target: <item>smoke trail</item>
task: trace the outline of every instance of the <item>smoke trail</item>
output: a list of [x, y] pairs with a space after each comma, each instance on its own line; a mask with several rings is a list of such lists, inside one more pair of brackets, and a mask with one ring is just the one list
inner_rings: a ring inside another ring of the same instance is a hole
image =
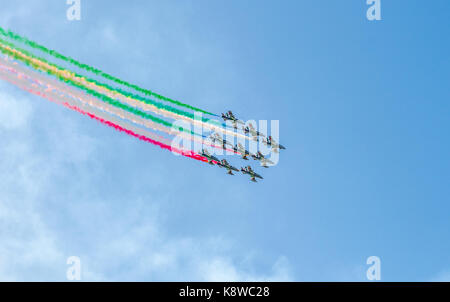
[[120, 117], [120, 118], [129, 120], [136, 124], [138, 124], [154, 130], [165, 132], [169, 134], [174, 134], [168, 129], [170, 128], [162, 127], [157, 124], [130, 114], [118, 108], [101, 102], [94, 98], [84, 94], [70, 87], [49, 78], [48, 79], [44, 78], [38, 73], [33, 73], [28, 70], [24, 70], [24, 68], [17, 64], [10, 63], [5, 60], [0, 61], [0, 66], [15, 74], [19, 77], [27, 79], [41, 86], [45, 86], [47, 91], [51, 91], [60, 92], [67, 95], [73, 99], [90, 106], [98, 108], [104, 112]]
[[165, 101], [196, 111], [215, 116], [217, 115], [175, 100], [165, 97], [149, 90], [127, 82], [117, 78], [102, 71], [86, 64], [81, 63], [77, 61], [72, 58], [65, 56], [53, 50], [48, 49], [41, 45], [24, 37], [18, 35], [9, 30], [7, 31], [0, 27], [0, 34], [6, 37], [8, 37], [15, 41], [23, 43], [33, 48], [44, 52], [64, 61], [72, 64], [87, 71], [91, 72], [95, 74], [103, 77], [114, 82], [135, 90], [144, 94], [148, 96], [152, 96], [164, 101]]
[[[138, 125], [160, 131], [171, 135], [175, 133], [169, 128], [160, 126], [160, 125], [152, 122], [131, 114], [116, 107], [103, 103], [100, 101], [66, 85], [50, 78], [46, 77], [40, 73], [29, 70], [19, 64], [0, 58], [0, 66], [4, 66], [11, 72], [15, 73], [20, 77], [31, 79], [36, 83], [42, 86], [46, 86], [48, 91], [53, 90], [59, 91], [84, 104], [82, 105], [87, 105], [101, 109], [102, 111], [132, 122]], [[216, 145], [197, 137], [182, 133], [178, 133], [185, 139], [186, 139], [219, 149], [222, 149], [222, 146]], [[226, 148], [225, 151], [233, 152], [233, 150]]]
[[151, 143], [160, 147], [160, 148], [168, 150], [182, 155], [188, 157], [204, 162], [208, 162], [207, 159], [192, 151], [187, 151], [178, 149], [154, 140], [142, 135], [140, 135], [111, 122], [98, 117], [88, 112], [82, 110], [74, 106], [72, 106], [67, 103], [63, 104], [69, 108], [79, 112], [80, 113], [88, 116], [92, 119], [94, 119], [104, 124], [114, 128], [119, 131], [120, 131], [144, 141]]
[[[159, 140], [164, 140], [170, 145], [170, 140], [140, 128], [128, 124], [109, 115], [105, 114], [103, 108], [98, 109], [95, 107], [88, 106], [92, 104], [91, 103], [82, 98], [78, 98], [73, 95], [76, 93], [69, 91], [72, 90], [69, 85], [68, 90], [66, 90], [61, 87], [52, 86], [52, 84], [45, 81], [43, 82], [22, 73], [7, 65], [4, 61], [0, 61], [0, 71], [2, 71], [2, 78], [24, 90], [37, 94], [46, 98], [51, 98], [55, 103], [62, 104], [62, 100], [83, 108], [99, 116], [103, 117], [123, 126], [124, 127], [132, 129], [133, 131], [142, 133], [143, 135], [152, 136]], [[64, 85], [57, 82], [57, 86]], [[15, 77], [9, 75], [7, 73], [15, 75]], [[29, 86], [34, 88], [30, 90]]]
[[0, 67], [0, 78], [9, 82], [24, 90], [36, 95], [43, 97], [51, 101], [65, 106], [71, 109], [88, 116], [104, 124], [114, 128], [117, 130], [142, 140], [158, 146], [163, 149], [165, 149], [200, 161], [207, 162], [207, 159], [192, 151], [181, 150], [173, 147], [166, 143], [163, 143], [152, 138], [150, 138], [151, 134], [149, 135], [142, 134], [126, 128], [127, 126], [120, 125], [120, 123], [114, 122], [81, 109], [72, 103], [74, 101], [66, 100], [60, 95], [55, 95], [51, 93], [39, 91], [37, 83], [31, 83], [17, 73], [15, 79], [5, 74], [5, 69]]
[[[59, 78], [87, 92], [96, 96], [92, 90], [104, 94], [108, 98], [107, 102], [113, 98], [117, 98], [131, 106], [138, 107], [144, 110], [155, 112], [167, 117], [186, 120], [194, 124], [200, 124], [204, 127], [213, 130], [219, 131], [228, 135], [249, 139], [249, 137], [240, 133], [223, 128], [221, 123], [217, 121], [204, 118], [199, 119], [192, 114], [160, 103], [131, 94], [77, 74], [62, 68], [54, 64], [48, 62], [44, 59], [37, 57], [22, 49], [10, 43], [0, 39], [0, 42], [8, 46], [1, 46], [0, 51], [7, 53], [19, 60], [25, 63]], [[169, 124], [159, 118], [156, 122], [164, 123]], [[139, 115], [145, 115], [145, 112], [140, 112]], [[139, 111], [138, 109], [133, 109]]]
[[[45, 64], [36, 59], [27, 59], [27, 56], [16, 50], [0, 44], [0, 51], [7, 55], [12, 57], [35, 69], [43, 71], [51, 75], [55, 76], [59, 79], [76, 87], [87, 92], [88, 93], [109, 104], [113, 105], [129, 112], [163, 125], [167, 127], [173, 127], [173, 123], [171, 123], [156, 117], [150, 114], [146, 113], [115, 100], [92, 89], [86, 87], [73, 81], [70, 77], [71, 73], [67, 70], [59, 71], [61, 70], [54, 71], [54, 68], [45, 66]], [[180, 127], [176, 128], [181, 132], [185, 132], [194, 135], [202, 137], [202, 135], [193, 132], [187, 129]]]

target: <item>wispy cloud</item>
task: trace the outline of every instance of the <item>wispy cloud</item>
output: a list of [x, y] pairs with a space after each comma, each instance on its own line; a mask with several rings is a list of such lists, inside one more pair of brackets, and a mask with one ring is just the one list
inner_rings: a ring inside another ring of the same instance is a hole
[[25, 101], [21, 98], [2, 92], [5, 88], [6, 85], [4, 83], [0, 83], [0, 131], [5, 130], [11, 130], [17, 128], [23, 127], [27, 122], [32, 112], [32, 106], [29, 101]]
[[219, 235], [203, 237], [171, 235], [166, 229], [160, 207], [165, 198], [151, 200], [140, 196], [127, 200], [106, 200], [102, 194], [103, 190], [96, 187], [101, 176], [97, 177], [92, 167], [103, 156], [99, 151], [100, 143], [83, 128], [78, 118], [66, 111], [61, 111], [51, 103], [43, 120], [41, 110], [32, 110], [32, 102], [45, 102], [37, 97], [24, 97], [19, 91], [3, 85], [0, 96], [1, 111], [9, 113], [1, 116], [0, 133], [1, 147], [0, 168], [0, 242], [0, 279], [5, 281], [18, 280], [65, 280], [66, 258], [73, 255], [80, 257], [82, 264], [82, 276], [84, 281], [118, 280], [142, 280], [157, 281], [191, 280], [202, 281], [291, 280], [288, 259], [281, 257], [266, 271], [258, 270], [251, 261], [251, 253], [240, 249], [231, 241]]
[[[133, 142], [75, 114], [35, 97], [29, 97], [4, 83], [0, 88], [0, 246], [0, 280], [65, 280], [68, 256], [77, 256], [81, 258], [82, 276], [84, 281], [119, 280], [175, 281], [180, 280], [215, 281], [269, 280], [283, 281], [292, 279], [289, 260], [283, 256], [275, 257], [269, 267], [261, 267], [253, 255], [258, 253], [242, 246], [223, 234], [203, 235], [172, 231], [169, 215], [161, 205], [180, 199], [166, 181], [172, 177], [169, 164], [148, 160], [152, 170], [141, 176], [142, 168], [134, 163], [133, 169], [122, 168], [132, 161], [141, 146], [135, 143], [132, 148], [120, 146], [118, 142], [129, 144]], [[104, 67], [113, 68], [114, 74], [123, 75], [131, 81], [138, 81], [171, 91], [171, 96], [183, 95], [187, 100], [196, 98], [198, 102], [211, 105], [210, 94], [219, 100], [229, 99], [226, 95], [218, 94], [201, 81], [185, 82], [198, 77], [196, 73], [209, 73], [212, 67], [220, 69], [220, 75], [231, 73], [228, 62], [216, 58], [229, 59], [230, 52], [207, 41], [194, 41], [194, 35], [186, 29], [186, 15], [193, 12], [186, 7], [170, 6], [169, 10], [161, 9], [149, 19], [147, 13], [136, 7], [130, 7], [124, 12], [134, 26], [104, 27], [103, 24], [116, 24], [113, 14], [106, 14], [90, 21], [86, 13], [80, 24], [65, 24], [65, 3], [54, 5], [42, 5], [42, 1], [6, 4], [0, 13], [0, 23], [28, 37], [39, 37], [39, 41], [47, 39], [50, 46], [58, 45], [58, 50]], [[104, 40], [113, 45], [120, 37], [121, 43], [106, 53], [104, 49], [91, 47]], [[124, 65], [115, 64], [114, 56], [132, 52], [134, 56]], [[117, 179], [127, 182], [121, 187]], [[187, 205], [179, 204], [180, 208], [186, 209]], [[203, 68], [193, 68], [200, 63]], [[197, 88], [193, 83], [202, 83]], [[149, 151], [143, 147], [140, 152]]]
[[433, 277], [428, 281], [433, 282], [450, 282], [450, 272], [449, 270], [444, 270], [436, 275], [436, 276]]

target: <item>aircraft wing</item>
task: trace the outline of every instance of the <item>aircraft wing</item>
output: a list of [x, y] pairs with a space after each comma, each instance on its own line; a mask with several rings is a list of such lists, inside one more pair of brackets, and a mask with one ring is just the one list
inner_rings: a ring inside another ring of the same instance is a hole
[[253, 170], [251, 174], [252, 177], [256, 177], [262, 179], [264, 178], [255, 172]]
[[266, 158], [263, 158], [259, 161], [261, 161], [261, 165], [265, 167], [267, 167], [267, 164], [273, 165], [274, 163], [270, 160]]

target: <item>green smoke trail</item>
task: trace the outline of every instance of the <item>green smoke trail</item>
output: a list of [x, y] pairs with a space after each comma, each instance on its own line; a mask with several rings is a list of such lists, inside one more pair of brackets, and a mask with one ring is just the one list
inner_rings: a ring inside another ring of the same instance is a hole
[[[22, 62], [28, 66], [33, 68], [39, 70], [43, 71], [50, 75], [57, 77], [58, 79], [78, 88], [90, 94], [107, 103], [139, 116], [153, 121], [168, 127], [172, 127], [174, 123], [171, 123], [144, 112], [115, 100], [92, 89], [86, 87], [49, 70], [46, 70], [34, 63], [19, 56], [15, 53], [5, 48], [0, 46], [0, 52], [1, 52], [17, 60]], [[15, 47], [10, 43], [0, 39], [0, 43], [7, 45], [14, 48], [19, 51], [26, 55], [38, 60], [38, 58], [28, 53], [27, 51], [19, 49]], [[185, 132], [194, 135], [202, 137], [202, 135], [196, 133], [190, 130], [186, 129], [182, 127], [177, 127], [176, 129], [181, 132]], [[49, 64], [61, 71], [65, 70], [53, 64]]]
[[[119, 88], [113, 87], [104, 83], [98, 81], [78, 74], [73, 72], [74, 75], [78, 77], [83, 77], [84, 79], [97, 85], [110, 90], [128, 97], [136, 99], [146, 104], [153, 105], [159, 109], [174, 113], [180, 115], [184, 116], [190, 119], [197, 119], [215, 126], [223, 127], [222, 123], [215, 120], [211, 120], [207, 118], [203, 117], [198, 117], [191, 113], [161, 103], [124, 90]], [[43, 58], [36, 56], [25, 50], [17, 46], [12, 43], [0, 39], [5, 44], [29, 56], [46, 63], [47, 64], [60, 70], [64, 70], [64, 69], [55, 64], [51, 63]], [[2, 29], [0, 28], [0, 34]]]
[[87, 80], [97, 85], [110, 90], [131, 98], [138, 100], [146, 104], [153, 105], [159, 109], [160, 109], [180, 115], [184, 116], [190, 119], [196, 119], [203, 122], [211, 124], [216, 126], [223, 127], [222, 123], [215, 120], [213, 120], [203, 117], [198, 117], [191, 113], [169, 106], [141, 96], [124, 90], [119, 88], [110, 86], [107, 84], [99, 82], [94, 79], [91, 79], [87, 77], [83, 77]]
[[8, 37], [15, 41], [23, 43], [35, 49], [37, 49], [64, 61], [65, 61], [85, 70], [93, 73], [97, 75], [101, 76], [118, 84], [131, 88], [148, 96], [152, 96], [164, 101], [166, 101], [177, 105], [183, 107], [196, 111], [215, 116], [217, 115], [189, 105], [160, 95], [147, 89], [145, 89], [117, 78], [100, 70], [86, 64], [81, 63], [77, 61], [72, 58], [65, 56], [53, 50], [48, 49], [45, 47], [37, 43], [19, 35], [14, 33], [9, 30], [7, 31], [0, 27], [0, 34], [6, 37]]

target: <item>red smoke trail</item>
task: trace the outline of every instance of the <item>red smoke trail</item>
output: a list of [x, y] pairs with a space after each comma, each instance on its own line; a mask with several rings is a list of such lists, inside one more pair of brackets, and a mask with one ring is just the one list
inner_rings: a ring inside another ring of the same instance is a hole
[[[114, 114], [133, 122], [144, 126], [147, 128], [153, 128], [151, 129], [162, 131], [171, 134], [170, 131], [168, 132], [165, 128], [158, 125], [155, 126], [152, 122], [145, 121], [141, 121], [140, 117], [130, 118], [130, 114], [128, 112], [124, 112], [118, 115], [117, 113], [111, 112], [112, 109], [108, 109], [108, 104], [105, 108], [104, 104], [100, 105], [94, 105], [90, 103], [91, 106], [94, 106], [102, 110], [114, 115]], [[12, 64], [17, 66], [10, 67], [9, 60], [5, 59], [6, 62], [3, 68], [4, 68], [17, 75], [19, 79], [23, 78], [23, 77], [31, 81], [35, 82], [39, 84], [39, 80], [35, 79], [33, 75], [22, 74], [21, 72], [25, 72], [21, 69], [20, 64], [17, 64], [16, 60], [11, 60]], [[239, 154], [239, 153], [229, 148], [223, 148], [223, 146], [220, 146], [205, 140], [200, 139], [194, 136], [190, 136], [190, 140], [199, 141], [204, 145], [210, 146], [219, 149], [234, 153], [235, 154]], [[19, 73], [18, 68], [22, 71]], [[67, 95], [67, 91], [63, 90]], [[183, 152], [186, 153], [186, 151]]]
[[181, 150], [159, 142], [149, 138], [143, 135], [140, 135], [130, 130], [124, 128], [118, 125], [99, 117], [98, 117], [75, 106], [73, 106], [67, 103], [63, 103], [63, 105], [84, 115], [88, 116], [92, 119], [99, 121], [101, 123], [114, 128], [118, 131], [123, 132], [127, 134], [135, 137], [139, 139], [150, 143], [159, 146], [160, 148], [175, 152], [182, 155], [204, 162], [208, 162], [207, 159], [191, 151], [187, 151]]
[[[138, 134], [128, 129], [99, 117], [91, 113], [85, 111], [75, 106], [73, 106], [66, 102], [55, 99], [46, 94], [28, 87], [20, 86], [14, 81], [6, 77], [0, 76], [2, 79], [30, 93], [47, 99], [55, 103], [63, 105], [68, 108], [78, 112], [100, 122], [101, 123], [107, 125], [127, 134], [135, 137], [143, 141], [145, 141], [158, 146], [163, 149], [169, 150], [184, 156], [188, 157], [204, 162], [209, 162], [206, 158], [192, 151], [187, 151], [174, 148], [169, 145], [156, 141], [143, 135]], [[37, 85], [35, 83], [31, 83], [30, 82], [31, 86]], [[20, 74], [17, 74], [19, 79], [21, 78]]]

